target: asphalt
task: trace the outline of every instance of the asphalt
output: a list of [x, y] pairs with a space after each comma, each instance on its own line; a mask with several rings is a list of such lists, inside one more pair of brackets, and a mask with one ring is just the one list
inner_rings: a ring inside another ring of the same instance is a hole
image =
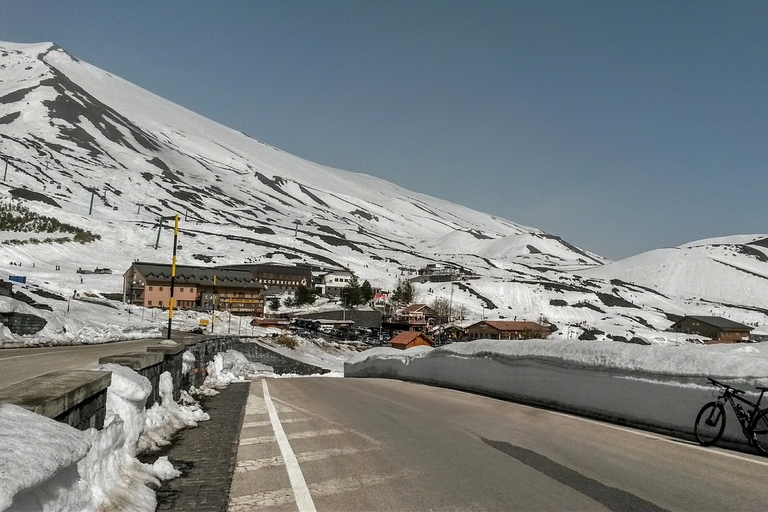
[[203, 397], [200, 401], [203, 408], [211, 417], [210, 421], [199, 422], [197, 427], [182, 430], [178, 433], [169, 449], [163, 453], [176, 468], [182, 472], [182, 476], [164, 483], [157, 491], [157, 511], [211, 512], [227, 510], [230, 488], [235, 467], [239, 438], [245, 412], [246, 402], [249, 394], [250, 382], [237, 382], [231, 384], [214, 397]]

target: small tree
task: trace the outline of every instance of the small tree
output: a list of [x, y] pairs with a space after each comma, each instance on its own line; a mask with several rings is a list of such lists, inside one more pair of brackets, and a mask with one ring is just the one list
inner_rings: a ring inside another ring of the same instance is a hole
[[399, 280], [395, 288], [390, 295], [389, 298], [392, 304], [398, 307], [402, 302], [403, 293], [402, 288], [402, 284]]
[[449, 300], [441, 297], [436, 297], [429, 306], [435, 313], [438, 324], [446, 323], [453, 315], [452, 308]]
[[416, 296], [415, 290], [411, 282], [407, 280], [403, 281], [398, 280], [398, 282], [394, 291], [390, 296], [391, 301], [395, 307], [400, 307], [409, 305], [415, 300]]
[[361, 286], [360, 290], [361, 296], [361, 303], [368, 303], [373, 300], [374, 294], [372, 287], [368, 280], [365, 280]]
[[410, 281], [406, 280], [402, 286], [402, 300], [404, 304], [408, 305], [413, 303], [416, 299], [416, 291], [413, 285]]
[[296, 290], [294, 294], [294, 301], [293, 301], [296, 306], [301, 306], [305, 304], [313, 304], [316, 300], [316, 296], [313, 290], [305, 286], [301, 285]]
[[353, 275], [348, 286], [344, 289], [343, 298], [343, 302], [346, 307], [353, 308], [361, 303], [361, 289], [359, 281], [357, 277]]
[[273, 313], [280, 309], [280, 301], [278, 297], [271, 297], [268, 304], [269, 308]]

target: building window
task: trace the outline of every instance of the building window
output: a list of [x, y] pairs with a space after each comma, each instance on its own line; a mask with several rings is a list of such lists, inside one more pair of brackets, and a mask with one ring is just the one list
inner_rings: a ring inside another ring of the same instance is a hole
[[158, 307], [163, 307], [163, 301], [159, 301], [158, 305], [160, 306]]
[[184, 292], [184, 288], [182, 287], [178, 290], [180, 290], [180, 292]]
[[163, 287], [161, 286], [159, 287], [159, 291], [163, 292], [161, 291], [163, 291]]
[[149, 286], [148, 289], [149, 291], [153, 291], [153, 286]]
[[152, 301], [150, 301], [152, 300], [148, 301], [148, 306], [152, 306]]

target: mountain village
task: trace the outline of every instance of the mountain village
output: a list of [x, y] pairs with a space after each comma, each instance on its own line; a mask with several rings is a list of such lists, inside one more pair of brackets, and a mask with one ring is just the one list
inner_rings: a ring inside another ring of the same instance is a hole
[[[194, 311], [223, 311], [268, 322], [309, 312], [295, 306], [314, 296], [337, 313], [314, 312], [326, 321], [368, 308], [377, 318], [355, 323], [358, 328], [421, 332], [440, 343], [453, 339], [545, 337], [552, 339], [610, 340], [648, 344], [760, 339], [768, 333], [768, 235], [738, 235], [661, 249], [613, 263], [553, 235], [405, 189], [369, 176], [332, 169], [295, 157], [194, 114], [71, 56], [53, 44], [19, 45], [4, 43], [4, 80], [0, 85], [0, 143], [5, 241], [0, 247], [4, 260], [25, 265], [7, 267], [7, 277], [29, 275], [25, 286], [45, 288], [66, 298], [71, 293], [116, 301], [120, 306], [168, 309], [173, 276], [173, 308]], [[73, 267], [80, 272], [73, 283], [59, 279]], [[48, 324], [59, 324], [58, 312], [41, 312]], [[15, 343], [24, 342], [11, 332], [7, 334]], [[365, 285], [364, 301], [356, 294]]]

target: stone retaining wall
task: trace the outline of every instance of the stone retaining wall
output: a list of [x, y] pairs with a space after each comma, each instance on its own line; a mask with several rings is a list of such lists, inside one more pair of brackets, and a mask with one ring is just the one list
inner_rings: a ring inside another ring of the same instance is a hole
[[13, 312], [0, 313], [0, 322], [7, 327], [13, 334], [26, 335], [35, 334], [44, 328], [47, 323], [45, 319], [32, 314]]
[[231, 348], [244, 354], [249, 361], [256, 362], [272, 367], [276, 374], [288, 374], [307, 375], [328, 373], [330, 371], [325, 369], [306, 363], [295, 360], [289, 357], [273, 351], [255, 341], [247, 342], [238, 341], [233, 344]]
[[[100, 364], [114, 363], [128, 367], [149, 379], [152, 385], [152, 391], [147, 401], [148, 408], [159, 400], [159, 377], [164, 372], [170, 372], [174, 385], [174, 398], [178, 399], [182, 389], [187, 389], [191, 386], [200, 387], [205, 379], [207, 366], [217, 353], [232, 349], [242, 352], [249, 360], [270, 366], [279, 374], [289, 373], [300, 374], [327, 373], [327, 370], [294, 360], [255, 343], [244, 343], [236, 336], [197, 336], [176, 341], [159, 340], [157, 345], [149, 346], [145, 352], [131, 352], [104, 357], [99, 360]], [[106, 411], [106, 393], [111, 380], [111, 372], [89, 370], [51, 372], [0, 390], [0, 403], [12, 403], [82, 430], [90, 428], [102, 429]], [[186, 351], [192, 352], [195, 359], [192, 367], [185, 372], [183, 366], [183, 356]]]
[[39, 414], [56, 420], [81, 430], [92, 428], [102, 429], [106, 413], [106, 399], [107, 389], [111, 382], [111, 372], [87, 370], [54, 371], [25, 381], [0, 389], [0, 403], [11, 403]]

